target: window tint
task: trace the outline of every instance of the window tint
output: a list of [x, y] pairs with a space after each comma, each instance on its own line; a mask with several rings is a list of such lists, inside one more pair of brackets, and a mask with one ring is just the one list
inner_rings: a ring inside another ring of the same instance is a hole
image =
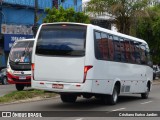
[[126, 62], [126, 55], [125, 46], [125, 42], [123, 38], [120, 38], [120, 46], [121, 56], [121, 60], [122, 62]]
[[137, 64], [141, 64], [141, 55], [140, 42], [138, 42], [134, 41], [134, 46], [135, 50], [134, 54], [135, 56], [135, 60]]
[[109, 55], [108, 46], [108, 40], [107, 36], [108, 38], [107, 34], [98, 32], [95, 32], [96, 44], [95, 42], [96, 46], [95, 45], [96, 49], [96, 53], [95, 51], [96, 55], [96, 58], [99, 59], [105, 60], [109, 60], [109, 58], [108, 53]]
[[43, 26], [40, 32], [37, 43], [36, 50], [36, 54], [46, 55], [65, 56], [84, 56], [85, 54], [85, 48], [86, 30], [86, 26], [70, 25], [46, 25], [48, 26]]
[[109, 47], [108, 45], [109, 51], [109, 56], [110, 60], [112, 60], [113, 62], [114, 58], [114, 50], [113, 37], [114, 36], [110, 35], [108, 37], [108, 43]]
[[150, 58], [149, 49], [147, 45], [143, 43], [135, 41], [114, 35], [113, 35], [98, 31], [96, 31], [95, 34], [95, 51], [96, 57], [97, 59], [106, 60], [114, 61], [119, 62], [133, 63], [138, 64], [147, 65], [145, 64], [150, 64], [152, 63]]
[[102, 54], [100, 48], [101, 50], [100, 42], [98, 41], [101, 41], [101, 36], [100, 32], [95, 32], [95, 54], [97, 59], [102, 59]]
[[132, 62], [131, 56], [131, 52], [130, 41], [126, 39], [124, 41], [125, 54], [126, 62]]
[[101, 38], [102, 36], [101, 41], [102, 51], [103, 55], [103, 59], [108, 60], [109, 60], [109, 55], [108, 42], [108, 35], [105, 33], [101, 33]]
[[131, 58], [131, 63], [135, 63], [136, 62], [135, 53], [135, 46], [134, 41], [130, 41], [130, 46]]
[[152, 67], [152, 62], [150, 54], [150, 51], [148, 45], [146, 45], [146, 59], [147, 65], [148, 65]]
[[146, 64], [146, 54], [145, 51], [146, 53], [146, 48], [145, 44], [141, 43], [140, 45], [141, 57], [141, 64]]
[[113, 36], [113, 41], [114, 39], [113, 43], [114, 41], [114, 49], [115, 47], [114, 52], [114, 61], [118, 61], [117, 62], [121, 61], [121, 56], [120, 43], [119, 38], [117, 36]]

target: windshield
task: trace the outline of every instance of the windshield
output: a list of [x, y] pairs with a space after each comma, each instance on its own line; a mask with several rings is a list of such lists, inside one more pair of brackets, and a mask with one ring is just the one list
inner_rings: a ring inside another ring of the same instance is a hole
[[36, 54], [47, 55], [64, 56], [84, 56], [85, 52], [85, 48], [86, 30], [86, 26], [74, 25], [63, 25], [59, 24], [61, 25], [47, 25], [43, 26], [40, 33], [38, 38], [36, 50]]
[[11, 62], [20, 63], [31, 63], [31, 57], [32, 53], [33, 41], [18, 41], [20, 42], [16, 42], [13, 46], [10, 53], [9, 58], [9, 59]]

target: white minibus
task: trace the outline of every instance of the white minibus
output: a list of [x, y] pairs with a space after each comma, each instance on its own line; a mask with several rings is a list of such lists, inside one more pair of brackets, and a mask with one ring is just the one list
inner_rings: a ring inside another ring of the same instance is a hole
[[32, 79], [31, 84], [33, 88], [47, 91], [51, 91], [60, 94], [61, 100], [64, 102], [75, 102], [78, 96], [82, 96], [85, 98], [90, 98], [94, 96], [101, 99], [104, 104], [111, 104], [113, 105], [117, 103], [118, 97], [121, 94], [135, 93], [140, 94], [142, 98], [148, 98], [149, 93], [151, 89], [153, 74], [152, 63], [150, 57], [148, 44], [143, 40], [106, 29], [94, 25], [88, 24], [62, 22], [64, 23], [45, 23], [41, 25], [39, 29], [35, 39], [35, 43], [33, 48], [32, 61]]
[[22, 90], [23, 90], [25, 86], [31, 86], [31, 64], [32, 48], [34, 43], [34, 39], [24, 39], [22, 40], [17, 40], [13, 45], [9, 54], [7, 66], [7, 75], [8, 83], [13, 84], [15, 84], [17, 90], [21, 91]]

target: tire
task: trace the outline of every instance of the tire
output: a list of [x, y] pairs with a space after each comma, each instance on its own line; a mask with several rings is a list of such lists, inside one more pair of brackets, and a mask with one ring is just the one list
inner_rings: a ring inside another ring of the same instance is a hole
[[149, 85], [147, 85], [147, 91], [145, 93], [141, 93], [141, 98], [143, 99], [147, 99], [149, 97], [149, 93], [150, 89], [149, 91]]
[[154, 81], [156, 77], [154, 75], [153, 79]]
[[117, 103], [118, 99], [118, 90], [116, 86], [115, 86], [113, 90], [113, 91], [112, 95], [103, 95], [102, 98], [102, 102], [104, 105], [108, 105], [106, 104], [111, 105], [115, 105]]
[[154, 73], [153, 75], [153, 80], [157, 79], [156, 78], [156, 75]]
[[4, 85], [8, 84], [7, 79], [7, 77], [4, 77], [2, 80], [2, 84]]
[[62, 94], [60, 95], [62, 102], [67, 103], [72, 103], [76, 102], [77, 96], [75, 95], [66, 94]]
[[17, 90], [20, 91], [24, 90], [24, 85], [20, 84], [17, 84], [15, 85]]

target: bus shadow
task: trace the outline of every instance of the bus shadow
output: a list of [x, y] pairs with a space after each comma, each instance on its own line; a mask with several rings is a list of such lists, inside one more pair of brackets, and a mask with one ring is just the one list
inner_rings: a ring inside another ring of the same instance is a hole
[[[77, 99], [76, 103], [62, 103], [60, 99], [59, 100], [58, 102], [60, 102], [55, 104], [44, 106], [48, 109], [63, 110], [90, 110], [102, 107], [106, 107], [104, 106], [108, 107], [112, 105], [104, 105], [100, 99], [90, 98], [92, 99], [87, 99], [79, 98], [81, 99]], [[140, 96], [136, 95], [138, 96], [119, 96], [119, 99], [117, 105], [120, 104], [128, 104], [128, 103], [137, 101], [142, 100]]]

